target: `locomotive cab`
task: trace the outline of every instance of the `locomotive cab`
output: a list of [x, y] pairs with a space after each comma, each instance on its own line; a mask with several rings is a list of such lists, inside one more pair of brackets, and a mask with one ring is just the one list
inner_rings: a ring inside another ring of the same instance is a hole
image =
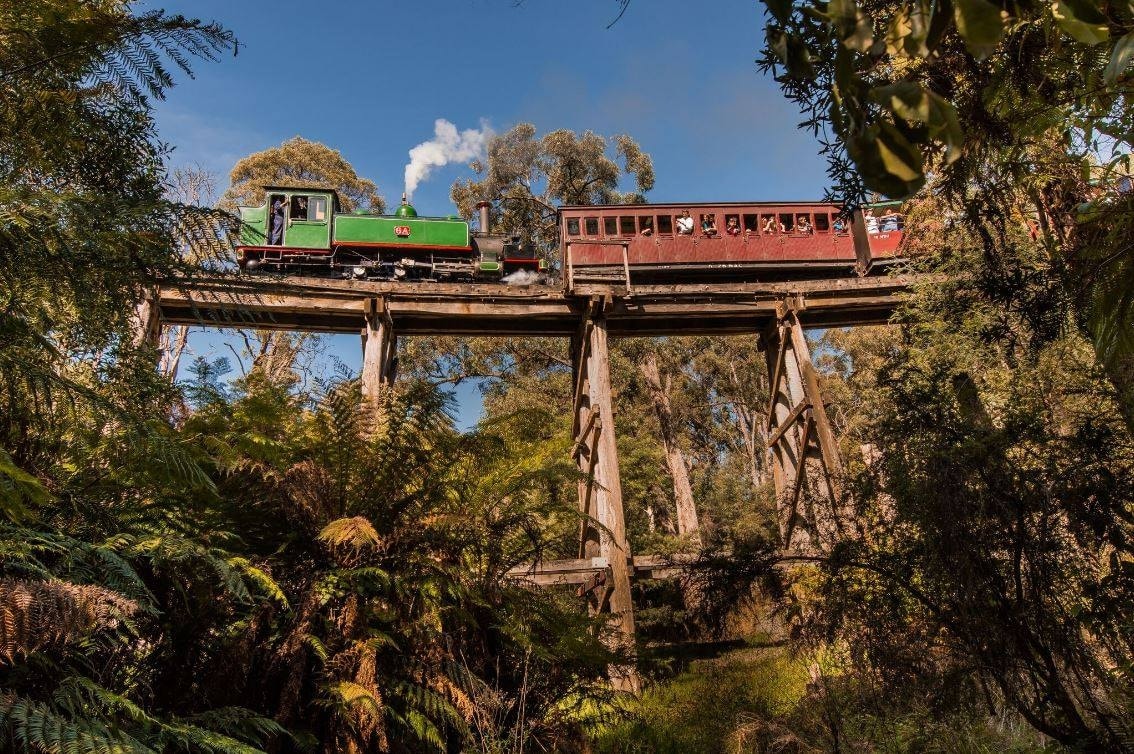
[[341, 208], [337, 193], [330, 189], [269, 186], [265, 188], [265, 202], [257, 207], [238, 207], [241, 222], [239, 238], [238, 260], [242, 269], [255, 269], [262, 261], [281, 258], [283, 249], [298, 250], [304, 255], [325, 256], [330, 254], [333, 215]]

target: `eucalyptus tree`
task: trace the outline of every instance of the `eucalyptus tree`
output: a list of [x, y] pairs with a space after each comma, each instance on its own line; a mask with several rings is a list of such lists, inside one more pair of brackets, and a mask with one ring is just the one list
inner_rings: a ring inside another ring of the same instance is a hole
[[942, 0], [904, 0], [808, 2], [765, 0], [769, 20], [760, 68], [776, 75], [786, 96], [802, 109], [804, 124], [820, 137], [836, 197], [854, 205], [874, 191], [897, 199], [912, 196], [933, 178], [933, 191], [948, 198], [947, 210], [970, 229], [970, 240], [994, 255], [1010, 229], [1030, 222], [1071, 308], [1068, 323], [1089, 334], [1120, 398], [1119, 405], [1128, 425], [1134, 428], [1134, 247], [1129, 242], [1134, 215], [1130, 191], [1124, 190], [1131, 168], [1129, 153], [1134, 141], [1129, 65], [1134, 57], [1134, 9], [1127, 4], [1089, 0]]
[[[232, 212], [239, 206], [257, 206], [266, 201], [263, 188], [269, 186], [331, 188], [337, 191], [344, 212], [359, 210], [380, 213], [385, 210], [385, 201], [374, 182], [359, 175], [339, 151], [320, 143], [295, 136], [279, 145], [245, 156], [235, 163], [229, 174], [230, 185], [218, 202], [218, 208]], [[247, 355], [251, 358], [253, 369], [265, 371], [274, 381], [292, 383], [297, 379], [293, 371], [298, 356], [318, 344], [318, 336], [306, 333], [290, 333], [279, 331], [255, 331], [255, 343], [249, 343]]]
[[[536, 126], [522, 122], [503, 134], [495, 135], [488, 143], [486, 160], [475, 160], [470, 166], [479, 178], [455, 182], [451, 190], [451, 198], [465, 217], [474, 217], [477, 203], [484, 201], [492, 203], [492, 232], [516, 233], [533, 242], [547, 256], [558, 248], [557, 210], [559, 206], [576, 205], [642, 203], [655, 181], [652, 160], [629, 135], [618, 135], [611, 139], [589, 131], [579, 134], [561, 128], [537, 138]], [[620, 190], [621, 180], [633, 179], [633, 189], [624, 192]]]
[[374, 182], [359, 175], [339, 151], [318, 142], [295, 136], [274, 147], [259, 151], [240, 159], [233, 167], [229, 174], [230, 185], [221, 198], [219, 207], [232, 211], [237, 205], [256, 206], [264, 201], [263, 187], [268, 185], [310, 188], [332, 188], [337, 192], [344, 211], [364, 210], [380, 214], [385, 208], [385, 201]]

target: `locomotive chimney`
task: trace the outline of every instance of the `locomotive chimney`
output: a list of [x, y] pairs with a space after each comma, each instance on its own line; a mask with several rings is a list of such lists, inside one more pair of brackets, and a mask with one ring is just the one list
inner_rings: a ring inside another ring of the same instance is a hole
[[491, 203], [487, 201], [481, 201], [475, 206], [479, 212], [480, 233], [486, 236], [489, 232], [489, 225], [490, 221], [489, 210], [491, 206]]

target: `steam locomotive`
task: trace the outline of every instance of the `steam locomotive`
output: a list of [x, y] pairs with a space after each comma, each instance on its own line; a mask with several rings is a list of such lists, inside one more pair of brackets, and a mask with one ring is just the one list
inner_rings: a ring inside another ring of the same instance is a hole
[[[563, 272], [572, 279], [672, 282], [727, 279], [735, 281], [836, 274], [866, 274], [873, 266], [890, 262], [898, 255], [903, 231], [896, 205], [874, 205], [847, 218], [835, 203], [773, 203], [659, 204], [562, 207], [558, 212]], [[342, 212], [334, 190], [267, 186], [264, 205], [240, 208], [241, 230], [237, 254], [241, 269], [389, 280], [479, 281], [532, 282], [545, 280], [548, 267], [532, 245], [518, 237], [472, 231], [468, 222], [458, 217], [420, 217], [405, 196], [392, 216]], [[478, 205], [481, 229], [489, 227], [488, 202]]]
[[403, 195], [401, 204], [392, 215], [342, 212], [337, 194], [333, 190], [271, 186], [265, 188], [265, 203], [258, 207], [239, 207], [241, 226], [237, 257], [240, 268], [248, 272], [257, 270], [391, 280], [498, 280], [523, 272], [529, 280], [539, 279], [548, 267], [546, 261], [538, 257], [533, 246], [522, 242], [520, 237], [471, 232], [468, 222], [458, 217], [421, 217]]

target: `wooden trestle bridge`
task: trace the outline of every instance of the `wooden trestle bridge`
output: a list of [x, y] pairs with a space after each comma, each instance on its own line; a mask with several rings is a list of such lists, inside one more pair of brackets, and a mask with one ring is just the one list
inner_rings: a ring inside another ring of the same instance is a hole
[[[630, 586], [633, 576], [671, 576], [680, 563], [649, 556], [632, 557], [625, 529], [608, 359], [609, 338], [642, 336], [751, 334], [759, 337], [767, 359], [771, 399], [767, 418], [782, 544], [787, 551], [816, 551], [837, 540], [851, 520], [842, 513], [842, 466], [803, 328], [886, 323], [903, 294], [920, 276], [874, 275], [761, 283], [646, 286], [576, 285], [565, 290], [548, 286], [372, 282], [315, 278], [225, 277], [159, 286], [138, 308], [139, 337], [156, 345], [163, 325], [278, 329], [361, 334], [363, 351], [362, 390], [373, 399], [395, 379], [397, 337], [421, 335], [571, 337], [574, 368], [574, 458], [585, 478], [579, 484], [579, 506], [584, 515], [576, 560], [535, 563], [517, 573], [539, 584], [583, 584], [595, 609], [608, 611], [624, 642], [634, 641], [634, 618]], [[621, 688], [637, 689], [634, 669], [613, 670], [612, 679]]]

